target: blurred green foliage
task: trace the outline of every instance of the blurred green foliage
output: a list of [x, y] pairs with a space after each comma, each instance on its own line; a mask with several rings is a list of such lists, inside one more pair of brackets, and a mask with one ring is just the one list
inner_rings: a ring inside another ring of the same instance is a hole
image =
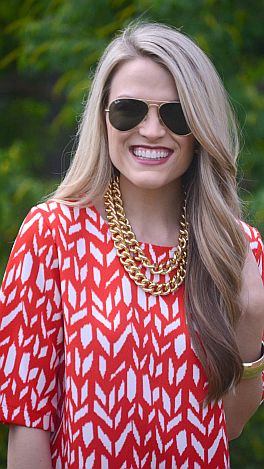
[[[3, 117], [0, 129], [0, 279], [14, 239], [21, 222], [30, 207], [55, 188], [59, 179], [68, 166], [74, 141], [74, 137], [94, 66], [105, 46], [117, 31], [134, 19], [158, 21], [174, 25], [192, 37], [212, 59], [229, 93], [243, 132], [243, 143], [240, 160], [239, 174], [241, 197], [246, 203], [246, 217], [249, 222], [257, 226], [264, 236], [264, 142], [263, 138], [264, 118], [264, 41], [263, 28], [264, 6], [263, 0], [173, 0], [96, 0], [49, 0], [11, 0], [0, 3], [0, 24], [1, 28], [0, 45], [0, 87], [1, 91], [0, 112]], [[232, 468], [255, 469], [264, 467], [264, 411], [262, 407], [249, 422], [241, 437], [231, 444]], [[5, 431], [0, 431], [0, 457], [5, 468]]]

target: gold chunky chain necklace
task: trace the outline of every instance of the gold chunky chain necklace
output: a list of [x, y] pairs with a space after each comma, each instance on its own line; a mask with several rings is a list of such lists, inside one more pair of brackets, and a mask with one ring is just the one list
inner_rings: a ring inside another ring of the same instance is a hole
[[[119, 178], [117, 177], [110, 182], [104, 197], [105, 207], [112, 238], [120, 260], [132, 280], [145, 291], [153, 295], [167, 295], [177, 289], [183, 283], [186, 273], [187, 250], [188, 238], [188, 225], [186, 221], [186, 199], [183, 205], [180, 223], [180, 233], [178, 246], [172, 257], [165, 262], [159, 263], [152, 263], [142, 250], [138, 242], [130, 224], [125, 215], [120, 191]], [[177, 269], [176, 274], [166, 282], [161, 283], [155, 282], [148, 278], [142, 271], [142, 267], [148, 270], [152, 275], [157, 274], [164, 275], [168, 274], [173, 270]]]

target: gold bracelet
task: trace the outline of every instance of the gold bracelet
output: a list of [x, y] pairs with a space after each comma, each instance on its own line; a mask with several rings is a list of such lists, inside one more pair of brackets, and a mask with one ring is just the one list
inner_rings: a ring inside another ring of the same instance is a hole
[[243, 367], [244, 369], [242, 377], [242, 379], [252, 379], [257, 377], [264, 369], [264, 343], [262, 340], [261, 350], [261, 354], [260, 358], [256, 361], [247, 363], [243, 363]]

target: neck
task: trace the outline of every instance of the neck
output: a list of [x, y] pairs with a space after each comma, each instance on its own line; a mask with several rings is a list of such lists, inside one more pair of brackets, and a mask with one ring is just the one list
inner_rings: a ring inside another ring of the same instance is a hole
[[167, 246], [177, 245], [179, 234], [179, 222], [181, 217], [183, 201], [183, 192], [180, 179], [158, 189], [147, 189], [136, 186], [122, 176], [120, 178], [120, 187], [123, 203], [126, 216], [129, 221], [138, 240], [144, 242]]

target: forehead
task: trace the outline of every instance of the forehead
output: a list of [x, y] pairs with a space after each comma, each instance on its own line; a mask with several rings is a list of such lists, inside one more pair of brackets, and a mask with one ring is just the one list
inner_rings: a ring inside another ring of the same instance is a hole
[[121, 97], [126, 97], [143, 98], [149, 100], [158, 100], [163, 101], [178, 100], [178, 95], [176, 86], [172, 75], [161, 65], [150, 58], [143, 57], [139, 57], [122, 63], [114, 74], [111, 82], [109, 100], [112, 100]]

